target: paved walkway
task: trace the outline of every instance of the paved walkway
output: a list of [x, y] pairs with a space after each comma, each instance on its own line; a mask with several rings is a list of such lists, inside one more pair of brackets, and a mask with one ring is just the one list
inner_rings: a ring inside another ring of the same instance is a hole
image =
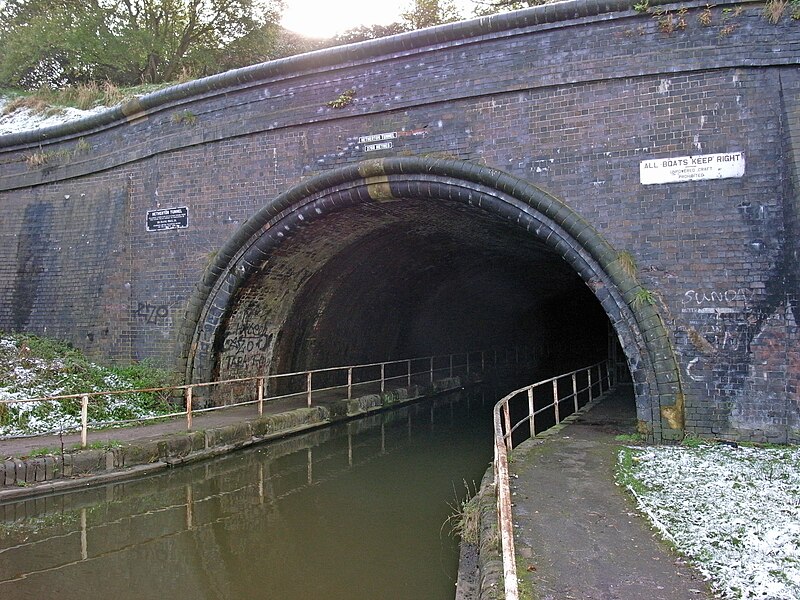
[[[163, 438], [168, 435], [188, 431], [185, 416], [141, 426], [95, 430], [90, 429], [88, 435], [88, 445], [104, 444], [112, 442], [127, 443], [146, 441]], [[230, 406], [222, 410], [194, 414], [192, 430], [197, 431], [246, 421], [258, 418], [257, 405]], [[60, 449], [62, 440], [58, 435], [42, 435], [23, 438], [0, 440], [0, 458], [29, 456], [32, 452], [43, 449]], [[307, 401], [305, 397], [273, 401], [264, 404], [264, 414], [274, 414], [307, 406]], [[70, 433], [62, 435], [65, 449], [70, 450], [80, 444], [80, 433]]]
[[614, 466], [620, 442], [614, 439], [619, 433], [634, 433], [636, 421], [631, 386], [622, 386], [619, 390], [573, 423], [544, 439], [531, 441], [515, 450], [511, 466], [516, 547], [521, 578], [532, 587], [537, 600], [673, 600], [712, 598], [701, 577], [654, 535], [623, 490], [614, 484]]
[[[127, 427], [99, 429], [89, 429], [87, 441], [90, 447], [94, 444], [145, 442], [163, 438], [166, 436], [187, 431], [186, 417], [177, 417], [143, 425]], [[68, 451], [80, 445], [80, 432], [73, 432], [62, 435], [44, 435], [0, 440], [0, 460], [10, 457], [19, 458], [28, 456], [44, 449], [60, 451], [62, 442]], [[208, 412], [194, 412], [192, 426], [194, 432], [254, 420], [259, 417], [257, 403], [238, 406], [231, 406]], [[308, 395], [304, 392], [282, 398], [265, 400], [263, 407], [263, 415], [269, 415], [285, 412], [308, 406]], [[346, 388], [313, 392], [313, 406], [328, 405], [347, 398]], [[380, 382], [357, 384], [353, 385], [353, 397], [381, 392]], [[427, 375], [414, 379], [412, 383], [422, 385], [429, 383]], [[402, 387], [401, 383], [387, 382], [385, 387], [386, 391]]]

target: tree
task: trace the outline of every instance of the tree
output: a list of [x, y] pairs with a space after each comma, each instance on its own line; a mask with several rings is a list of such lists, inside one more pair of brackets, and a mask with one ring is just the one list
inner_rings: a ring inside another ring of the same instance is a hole
[[411, 29], [406, 23], [395, 22], [387, 25], [379, 25], [361, 26], [347, 30], [345, 32], [338, 34], [332, 38], [333, 45], [347, 44], [385, 37], [405, 32]]
[[473, 13], [477, 16], [484, 16], [541, 5], [559, 0], [476, 0], [476, 6]]
[[412, 4], [407, 11], [401, 14], [404, 23], [411, 29], [419, 29], [427, 27], [459, 21], [463, 18], [452, 0], [413, 0]]
[[229, 67], [238, 55], [250, 60], [256, 55], [270, 50], [281, 8], [281, 0], [9, 0], [0, 11], [0, 82], [31, 88], [43, 85], [56, 86], [106, 78], [117, 84], [158, 83], [172, 80], [184, 70], [205, 74]]

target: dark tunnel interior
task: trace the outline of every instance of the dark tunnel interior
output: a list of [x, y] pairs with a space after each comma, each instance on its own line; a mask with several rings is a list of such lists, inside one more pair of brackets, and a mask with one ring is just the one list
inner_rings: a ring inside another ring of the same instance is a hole
[[245, 319], [262, 321], [275, 331], [270, 371], [274, 373], [469, 351], [527, 346], [537, 359], [537, 372], [553, 374], [584, 366], [607, 356], [609, 321], [595, 296], [565, 260], [530, 233], [484, 210], [452, 202], [431, 199], [362, 204], [325, 215], [289, 235], [256, 276], [250, 278], [239, 292], [227, 327]]

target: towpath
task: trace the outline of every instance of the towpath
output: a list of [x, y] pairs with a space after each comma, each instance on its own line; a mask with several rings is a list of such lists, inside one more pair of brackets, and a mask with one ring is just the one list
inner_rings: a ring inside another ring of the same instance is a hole
[[630, 498], [614, 482], [615, 460], [622, 442], [616, 436], [635, 432], [636, 420], [630, 386], [620, 386], [618, 390], [575, 421], [541, 439], [531, 440], [514, 450], [511, 466], [514, 522], [519, 575], [533, 590], [538, 600], [679, 600], [712, 598], [703, 579], [660, 540], [636, 511]]

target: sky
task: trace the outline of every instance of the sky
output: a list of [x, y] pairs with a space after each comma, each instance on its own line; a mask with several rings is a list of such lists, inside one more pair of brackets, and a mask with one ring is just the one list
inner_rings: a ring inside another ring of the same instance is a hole
[[[328, 37], [360, 25], [387, 24], [400, 20], [400, 14], [406, 10], [411, 0], [286, 0], [282, 25], [288, 29], [310, 37]], [[471, 17], [473, 2], [469, 0], [457, 0], [457, 3], [465, 17]]]

